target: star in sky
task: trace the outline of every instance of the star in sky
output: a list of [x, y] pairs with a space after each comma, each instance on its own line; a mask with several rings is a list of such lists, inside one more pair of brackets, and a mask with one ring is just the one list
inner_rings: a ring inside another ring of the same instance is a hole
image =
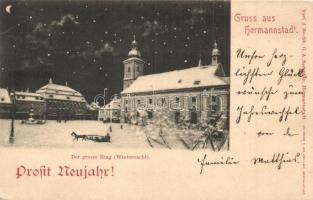
[[[121, 92], [122, 82], [113, 82], [123, 76], [123, 60], [127, 59], [128, 53], [132, 47], [133, 35], [136, 34], [136, 39], [142, 58], [146, 63], [144, 67], [145, 74], [164, 72], [197, 65], [200, 49], [207, 53], [203, 55], [203, 63], [209, 64], [213, 42], [216, 38], [226, 66], [229, 62], [227, 56], [229, 47], [229, 2], [214, 3], [206, 2], [198, 2], [179, 4], [175, 2], [165, 2], [161, 4], [154, 2], [124, 2], [122, 6], [121, 2], [74, 2], [66, 5], [62, 2], [57, 1], [37, 2], [30, 1], [28, 2], [21, 2], [15, 6], [17, 10], [24, 10], [16, 15], [9, 15], [2, 19], [3, 27], [15, 27], [2, 35], [4, 52], [0, 64], [11, 67], [12, 71], [28, 71], [24, 74], [43, 74], [48, 77], [41, 77], [42, 80], [51, 77], [62, 82], [66, 79], [72, 83], [73, 87], [86, 92], [87, 99], [91, 99], [94, 94], [108, 85], [113, 92]], [[28, 85], [34, 88], [40, 87], [41, 82], [37, 81], [32, 83], [33, 78], [25, 76], [21, 77], [6, 72], [0, 74], [0, 87], [16, 83], [16, 88], [22, 88]], [[104, 72], [104, 68], [109, 79], [103, 80], [103, 72], [98, 74], [99, 70]], [[90, 89], [88, 85], [95, 81], [97, 85]], [[26, 82], [13, 81], [13, 79], [20, 80], [26, 80]], [[82, 86], [81, 81], [87, 83]], [[228, 13], [224, 16], [220, 13]], [[70, 75], [76, 74], [75, 78]], [[219, 14], [213, 17], [214, 13]]]

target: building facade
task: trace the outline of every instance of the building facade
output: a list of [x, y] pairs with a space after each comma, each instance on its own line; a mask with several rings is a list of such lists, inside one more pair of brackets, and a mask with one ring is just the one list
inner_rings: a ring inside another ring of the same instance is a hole
[[29, 92], [28, 90], [24, 92], [20, 91], [16, 91], [15, 94], [15, 105], [13, 105], [15, 108], [15, 117], [18, 119], [26, 119], [28, 118], [30, 113], [32, 113], [34, 117], [35, 118], [39, 119], [38, 118], [42, 119], [44, 117], [45, 103], [44, 99], [40, 94]]
[[89, 117], [86, 116], [87, 110], [87, 103], [85, 99], [82, 94], [72, 88], [68, 87], [67, 82], [65, 85], [61, 85], [53, 83], [52, 79], [50, 79], [48, 84], [42, 87], [35, 92], [40, 95], [44, 98], [45, 102], [45, 115], [47, 119], [69, 120], [70, 119], [85, 119]]
[[120, 121], [121, 105], [121, 99], [117, 96], [115, 96], [109, 103], [102, 108], [99, 109], [99, 112], [98, 119], [103, 121], [110, 122], [118, 122]]
[[[17, 91], [13, 94], [12, 92], [10, 95], [7, 89], [0, 88], [0, 117], [5, 118], [11, 118], [14, 108], [15, 117], [19, 119], [27, 119], [32, 112], [32, 116], [37, 119], [55, 119], [59, 120], [82, 119], [97, 119], [98, 110], [93, 110], [87, 109], [87, 103], [85, 99], [82, 94], [75, 90], [67, 86], [67, 82], [65, 85], [54, 84], [51, 78], [48, 84], [44, 86], [39, 89], [34, 93], [28, 91]], [[12, 102], [13, 97], [15, 101], [15, 103]]]
[[227, 122], [229, 113], [229, 78], [225, 76], [223, 68], [219, 60], [220, 52], [215, 41], [212, 53], [212, 60], [211, 65], [207, 65], [203, 66], [200, 61], [198, 66], [193, 67], [186, 69], [173, 71], [157, 74], [146, 75], [137, 77], [135, 81], [121, 92], [121, 120], [124, 122], [131, 122], [136, 123], [143, 117], [152, 118], [156, 112], [160, 112], [171, 120], [177, 123], [183, 122], [188, 122], [194, 124], [198, 124], [207, 122], [218, 115], [223, 117]]

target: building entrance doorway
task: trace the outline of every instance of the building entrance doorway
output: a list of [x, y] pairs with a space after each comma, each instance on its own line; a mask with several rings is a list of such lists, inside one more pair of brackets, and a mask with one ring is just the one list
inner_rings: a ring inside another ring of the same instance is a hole
[[175, 123], [178, 123], [180, 118], [180, 112], [178, 111], [176, 112], [175, 113], [174, 117]]
[[194, 124], [196, 124], [198, 121], [197, 112], [195, 111], [191, 111], [191, 121], [190, 122]]

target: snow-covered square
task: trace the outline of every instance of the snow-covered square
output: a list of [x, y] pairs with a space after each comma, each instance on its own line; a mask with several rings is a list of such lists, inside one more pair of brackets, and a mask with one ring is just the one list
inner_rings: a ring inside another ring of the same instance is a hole
[[[14, 120], [14, 140], [13, 144], [9, 142], [9, 140], [11, 129], [11, 120], [7, 119], [2, 119], [0, 122], [0, 146], [27, 147], [45, 147], [58, 148], [65, 147], [76, 148], [83, 147], [118, 148], [154, 148], [177, 149], [187, 149], [192, 150], [195, 146], [201, 137], [201, 131], [199, 131], [188, 129], [181, 130], [174, 127], [167, 127], [159, 128], [151, 124], [144, 126], [133, 125], [122, 123], [103, 123], [102, 121], [76, 120], [64, 122], [64, 120], [60, 123], [54, 120], [49, 120], [44, 124], [22, 124], [20, 120]], [[92, 135], [105, 136], [108, 132], [111, 137], [111, 142], [98, 142], [90, 140], [84, 140], [80, 137], [77, 141], [71, 134], [73, 132], [79, 135]], [[199, 149], [203, 148], [204, 143], [203, 142], [196, 146]], [[205, 149], [212, 149], [211, 144], [206, 144]], [[109, 130], [111, 126], [112, 131]]]

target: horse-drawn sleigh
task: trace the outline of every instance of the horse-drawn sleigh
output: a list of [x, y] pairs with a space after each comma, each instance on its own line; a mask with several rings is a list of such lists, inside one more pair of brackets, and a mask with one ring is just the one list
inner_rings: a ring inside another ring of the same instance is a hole
[[82, 134], [84, 135], [77, 134], [73, 131], [71, 134], [72, 137], [73, 135], [73, 141], [79, 141], [77, 140], [82, 139], [82, 141], [85, 141], [90, 140], [96, 142], [111, 142], [111, 137], [109, 133], [108, 132], [105, 136], [101, 135], [90, 135]]

